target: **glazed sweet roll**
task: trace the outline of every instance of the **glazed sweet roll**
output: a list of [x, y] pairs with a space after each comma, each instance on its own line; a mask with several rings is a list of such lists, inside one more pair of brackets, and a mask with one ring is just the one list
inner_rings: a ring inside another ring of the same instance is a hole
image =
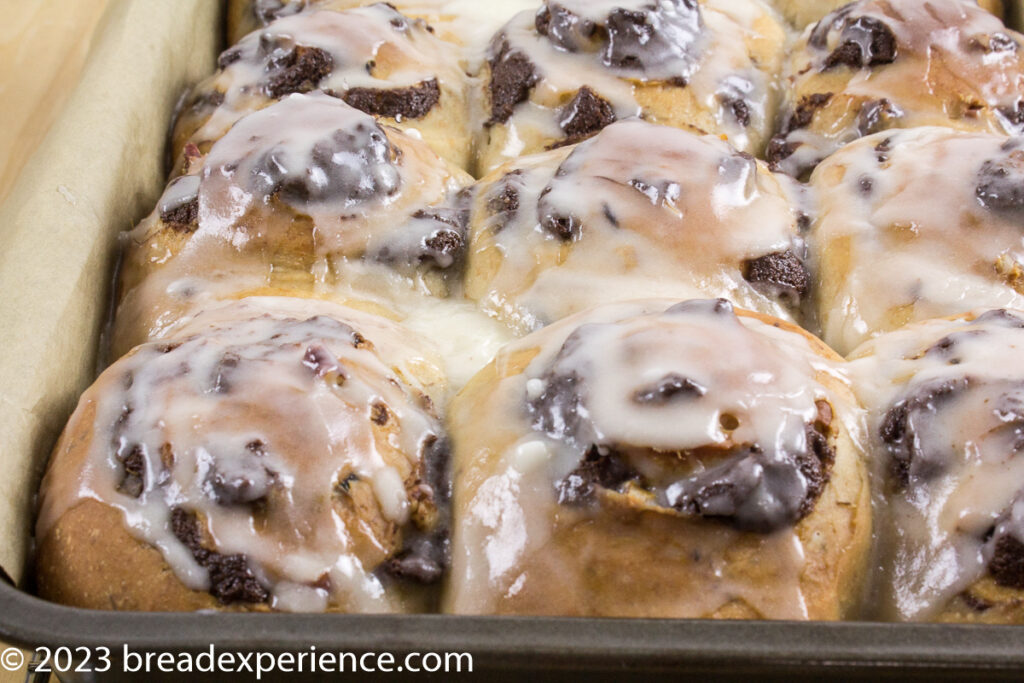
[[472, 204], [465, 292], [488, 312], [522, 333], [602, 302], [657, 296], [685, 298], [723, 296], [744, 307], [783, 317], [795, 316], [810, 287], [799, 227], [804, 220], [794, 185], [788, 177], [773, 175], [764, 164], [715, 138], [633, 119], [614, 123], [580, 145], [526, 157], [501, 167], [477, 184]]
[[858, 410], [834, 354], [807, 333], [783, 321], [734, 309], [725, 300], [648, 301], [608, 305], [560, 322], [508, 345], [454, 400], [448, 417], [454, 449], [452, 568], [443, 605], [452, 613], [695, 618], [837, 619], [850, 613], [859, 596], [872, 531], [869, 487], [857, 433]]
[[859, 137], [889, 129], [933, 125], [973, 131], [1016, 133], [1024, 128], [1024, 50], [1020, 49], [1024, 38], [970, 0], [859, 0], [836, 11], [805, 31], [789, 60], [786, 69], [784, 115], [780, 117], [780, 130], [768, 146], [767, 159], [793, 176], [804, 177], [814, 166], [841, 146]]
[[376, 310], [389, 311], [417, 291], [445, 296], [461, 260], [465, 239], [466, 210], [461, 190], [471, 181], [467, 174], [445, 163], [424, 144], [323, 93], [293, 95], [240, 121], [203, 156], [190, 157], [188, 173], [171, 181], [153, 213], [127, 235], [120, 280], [113, 347], [120, 354], [139, 342], [165, 334], [181, 317], [221, 299], [262, 294], [325, 297], [347, 302], [363, 301]]
[[41, 490], [37, 566], [40, 595], [65, 604], [87, 608], [158, 611], [221, 608], [236, 610], [387, 612], [429, 609], [447, 558], [446, 436], [435, 407], [444, 389], [444, 377], [430, 351], [416, 347], [407, 331], [389, 321], [324, 302], [255, 298], [202, 314], [171, 339], [140, 346], [108, 368], [83, 395], [54, 452]]
[[[848, 4], [850, 0], [773, 0], [773, 4], [780, 10], [785, 18], [798, 29], [802, 29], [808, 25], [818, 21], [827, 14]], [[999, 17], [1004, 17], [1004, 6], [1002, 0], [970, 0], [986, 10]]]
[[[389, 4], [406, 16], [425, 21], [438, 37], [466, 48], [468, 52], [465, 56], [471, 58], [483, 49], [497, 30], [519, 11], [535, 9], [539, 0], [490, 0], [483, 2], [476, 0], [392, 0]], [[277, 19], [311, 9], [341, 10], [376, 4], [377, 0], [228, 0], [228, 43], [238, 42], [247, 34], [269, 24]]]
[[434, 36], [424, 22], [406, 17], [384, 2], [346, 12], [309, 10], [284, 17], [251, 34], [219, 56], [219, 71], [197, 85], [186, 99], [173, 131], [173, 155], [179, 162], [187, 143], [194, 143], [203, 153], [242, 117], [290, 94], [320, 89], [403, 130], [414, 132], [446, 159], [465, 169], [470, 163], [471, 143], [468, 81], [456, 47]]
[[1024, 306], [1024, 249], [1020, 227], [1024, 209], [1024, 138], [962, 132], [929, 127], [880, 133], [854, 142], [824, 161], [810, 178], [820, 209], [808, 239], [818, 283], [818, 308], [825, 341], [844, 354], [871, 336], [917, 320], [952, 315], [981, 307]]
[[483, 174], [511, 158], [578, 142], [618, 119], [640, 116], [652, 122], [725, 135], [738, 149], [759, 154], [772, 131], [777, 101], [774, 82], [781, 68], [784, 30], [772, 11], [757, 0], [660, 0], [654, 3], [647, 0], [549, 0], [536, 12], [521, 12], [493, 38], [484, 72], [485, 101], [478, 167]]
[[877, 603], [884, 619], [1006, 623], [1024, 623], [1024, 448], [1024, 312], [996, 308], [979, 314], [920, 322], [872, 340], [855, 351], [850, 364], [859, 394], [869, 411], [870, 441], [880, 480], [880, 528], [883, 573]]

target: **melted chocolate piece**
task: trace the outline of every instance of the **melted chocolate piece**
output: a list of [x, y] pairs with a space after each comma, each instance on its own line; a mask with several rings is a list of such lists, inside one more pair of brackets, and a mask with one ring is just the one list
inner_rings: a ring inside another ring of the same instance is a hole
[[696, 53], [698, 40], [703, 26], [702, 16], [696, 0], [664, 0], [635, 11], [622, 8], [613, 8], [606, 20], [607, 44], [602, 53], [602, 61], [606, 66], [623, 69], [644, 71], [660, 69], [674, 62], [685, 64], [684, 70], [665, 80], [680, 86], [685, 86], [699, 58]]
[[384, 570], [389, 574], [397, 578], [426, 585], [438, 582], [444, 574], [444, 566], [433, 559], [424, 555], [409, 553], [403, 553], [386, 561]]
[[590, 51], [597, 35], [598, 27], [593, 21], [581, 17], [554, 2], [548, 2], [537, 11], [535, 19], [535, 26], [538, 33], [546, 38], [555, 48], [568, 52]]
[[951, 444], [934, 442], [930, 435], [930, 422], [940, 419], [939, 413], [946, 402], [969, 387], [969, 382], [967, 378], [932, 383], [916, 388], [913, 394], [895, 403], [885, 415], [879, 433], [889, 453], [889, 475], [898, 490], [906, 489], [914, 481], [927, 481], [944, 472], [949, 461], [952, 457]]
[[448, 268], [461, 259], [466, 247], [466, 238], [469, 215], [468, 209], [443, 207], [417, 211], [412, 217], [419, 219], [431, 220], [442, 226], [423, 240], [421, 253], [416, 257], [419, 262], [430, 262], [439, 268]]
[[389, 420], [390, 414], [386, 405], [382, 403], [374, 403], [371, 407], [371, 413], [370, 417], [372, 422], [377, 425], [382, 426], [386, 425]]
[[320, 81], [330, 73], [334, 66], [332, 56], [321, 48], [298, 45], [282, 55], [279, 49], [273, 51], [267, 65], [269, 74], [263, 88], [269, 97], [279, 99], [288, 94], [309, 92], [317, 87]]
[[202, 536], [199, 521], [195, 514], [176, 506], [171, 513], [171, 530], [175, 537], [189, 549], [197, 563], [208, 570], [210, 581], [210, 594], [223, 604], [246, 603], [263, 603], [269, 599], [269, 592], [256, 578], [249, 567], [247, 557], [241, 554], [225, 555], [207, 549], [202, 546]]
[[792, 306], [797, 306], [810, 289], [810, 276], [801, 259], [791, 250], [776, 252], [758, 258], [745, 261], [743, 265], [743, 277], [758, 289], [770, 296], [785, 300]]
[[640, 179], [631, 179], [628, 185], [642, 194], [654, 205], [660, 205], [664, 203], [673, 203], [680, 198], [681, 188], [677, 182], [666, 180], [662, 180], [650, 182]]
[[986, 160], [978, 172], [975, 195], [982, 206], [994, 211], [1020, 212], [1024, 207], [1024, 151], [1016, 150], [1001, 158]]
[[898, 119], [902, 118], [903, 112], [887, 98], [865, 102], [862, 106], [857, 119], [857, 129], [861, 136], [865, 136], [885, 130], [896, 126]]
[[840, 65], [845, 65], [855, 69], [893, 63], [897, 56], [897, 41], [892, 31], [886, 24], [872, 17], [863, 16], [852, 20], [846, 20], [840, 36], [840, 44], [825, 60], [821, 71], [826, 71]]
[[892, 151], [892, 137], [885, 139], [875, 146], [875, 151], [877, 154], [877, 159], [878, 163], [882, 164], [888, 161], [890, 152]]
[[259, 23], [264, 26], [279, 18], [299, 13], [304, 7], [305, 3], [298, 0], [294, 0], [291, 2], [284, 2], [281, 0], [253, 0], [252, 9], [254, 15]]
[[723, 103], [732, 113], [733, 117], [739, 125], [745, 128], [749, 126], [751, 122], [751, 117], [750, 106], [745, 100], [738, 98], [726, 98]]
[[1024, 329], [1024, 320], [1013, 313], [1005, 309], [992, 309], [978, 316], [973, 322], [973, 324], [995, 324], [1012, 329]]
[[826, 93], [817, 93], [806, 95], [802, 97], [793, 113], [788, 119], [783, 129], [787, 133], [806, 127], [812, 122], [815, 113], [832, 99], [834, 93], [828, 92]]
[[499, 232], [511, 222], [517, 214], [520, 206], [520, 194], [524, 187], [523, 170], [517, 169], [504, 175], [499, 182], [495, 184], [486, 201], [486, 209], [494, 218], [492, 225], [493, 232]]
[[255, 191], [269, 196], [276, 193], [286, 203], [299, 207], [314, 203], [341, 199], [351, 205], [369, 201], [395, 194], [401, 186], [401, 177], [394, 163], [397, 153], [379, 125], [368, 119], [359, 122], [349, 129], [336, 130], [331, 136], [316, 143], [305, 160], [287, 156], [286, 150], [274, 148], [265, 153], [256, 165], [252, 181]]
[[772, 170], [777, 171], [781, 162], [794, 154], [801, 144], [797, 142], [789, 142], [784, 135], [776, 135], [771, 138], [766, 149], [765, 158]]
[[[582, 379], [575, 373], [549, 375], [545, 377], [545, 389], [539, 396], [528, 403], [528, 408], [532, 415], [532, 427], [556, 439], [571, 441], [575, 440], [582, 420], [579, 411], [582, 401], [581, 393], [583, 389]], [[568, 338], [563, 346], [562, 353], [566, 353], [573, 345], [579, 343], [575, 333]]]
[[217, 64], [220, 69], [224, 69], [238, 61], [242, 58], [242, 50], [237, 47], [232, 47], [222, 52], [218, 57]]
[[1006, 534], [998, 537], [995, 541], [992, 556], [988, 564], [988, 571], [995, 581], [1001, 586], [1020, 590], [1024, 588], [1024, 544], [1012, 535]]
[[968, 41], [968, 45], [972, 48], [978, 49], [986, 53], [1016, 52], [1019, 47], [1018, 43], [1006, 33], [1000, 32], [996, 32], [988, 35], [980, 35], [972, 36]]
[[1015, 105], [1000, 107], [997, 110], [1005, 119], [1007, 123], [1015, 129], [1015, 132], [1020, 133], [1023, 126], [1024, 128], [1024, 99], [1019, 99]]
[[638, 479], [640, 477], [614, 450], [593, 446], [586, 452], [579, 466], [555, 484], [559, 503], [565, 505], [580, 505], [591, 501], [598, 487], [616, 491], [627, 481]]
[[422, 118], [438, 104], [440, 97], [439, 81], [435, 78], [409, 87], [388, 89], [364, 88], [351, 88], [341, 96], [347, 104], [369, 114], [397, 119], [401, 118], [414, 119]]
[[197, 196], [169, 210], [161, 211], [160, 216], [161, 221], [165, 223], [175, 231], [188, 232], [194, 231], [198, 220], [199, 202]]
[[[539, 223], [545, 231], [559, 239], [566, 242], [578, 239], [581, 235], [583, 226], [582, 221], [572, 214], [566, 214], [554, 205], [548, 197], [554, 185], [550, 183], [540, 194], [537, 207]], [[556, 173], [556, 182], [563, 169]]]
[[342, 371], [337, 357], [321, 344], [316, 344], [307, 347], [302, 360], [302, 364], [313, 372], [315, 376], [322, 378], [331, 373], [337, 373], [343, 377], [344, 373]]
[[559, 125], [565, 134], [565, 138], [551, 147], [557, 147], [576, 143], [589, 137], [615, 121], [616, 117], [611, 104], [587, 86], [582, 86], [571, 101], [559, 110], [558, 117]]
[[140, 497], [145, 488], [145, 480], [146, 466], [145, 457], [141, 446], [137, 444], [130, 449], [128, 454], [122, 461], [124, 472], [123, 477], [117, 488], [119, 492], [134, 498]]
[[633, 401], [642, 405], [662, 405], [679, 400], [699, 398], [706, 393], [706, 388], [693, 380], [673, 373], [666, 376], [653, 385], [637, 390], [633, 395]]
[[965, 591], [959, 595], [959, 596], [966, 606], [972, 610], [979, 613], [989, 610], [993, 605], [991, 603], [975, 595], [969, 591]]
[[532, 89], [539, 80], [535, 67], [525, 54], [517, 50], [512, 49], [504, 36], [500, 36], [497, 51], [492, 47], [492, 56], [489, 61], [491, 72], [491, 77], [488, 86], [491, 99], [491, 116], [486, 125], [491, 125], [507, 122], [518, 104], [527, 100]]

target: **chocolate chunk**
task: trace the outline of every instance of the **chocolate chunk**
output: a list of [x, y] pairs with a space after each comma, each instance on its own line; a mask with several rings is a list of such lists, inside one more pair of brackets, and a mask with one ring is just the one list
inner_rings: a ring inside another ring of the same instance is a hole
[[1024, 150], [1016, 150], [1000, 158], [985, 161], [978, 172], [975, 195], [982, 206], [994, 211], [1004, 211], [1018, 213], [1024, 208]]
[[344, 376], [338, 358], [324, 346], [320, 344], [315, 344], [307, 347], [302, 360], [302, 364], [313, 372], [315, 376], [321, 378], [331, 373], [337, 373]]
[[587, 51], [594, 40], [599, 27], [591, 20], [583, 18], [560, 5], [553, 2], [548, 2], [537, 11], [535, 19], [535, 26], [539, 35], [546, 37], [551, 44], [558, 49], [569, 52]]
[[341, 129], [314, 144], [309, 157], [303, 159], [290, 156], [285, 149], [276, 147], [268, 150], [258, 162], [254, 170], [252, 182], [255, 191], [266, 196], [277, 194], [286, 203], [299, 208], [322, 202], [341, 200], [349, 206], [394, 195], [401, 187], [401, 176], [395, 165], [397, 152], [380, 127], [369, 116], [347, 129]]
[[967, 607], [976, 612], [980, 613], [989, 610], [993, 605], [991, 603], [975, 595], [968, 590], [963, 592], [959, 595], [960, 599], [964, 602]]
[[[533, 417], [533, 428], [557, 439], [572, 440], [578, 431], [582, 419], [580, 415], [582, 383], [581, 377], [573, 372], [565, 374], [552, 374], [544, 377], [545, 388], [539, 396], [528, 403], [528, 407]], [[569, 351], [579, 340], [575, 332], [565, 342], [560, 355]]]
[[486, 208], [493, 218], [490, 223], [492, 230], [496, 233], [504, 229], [517, 215], [520, 205], [520, 194], [524, 187], [523, 170], [517, 169], [506, 174], [494, 186], [489, 192], [486, 202]]
[[666, 203], [673, 204], [678, 200], [681, 194], [681, 188], [679, 184], [673, 181], [667, 180], [661, 180], [649, 182], [641, 179], [635, 178], [628, 182], [629, 186], [641, 193], [653, 204], [657, 206]]
[[195, 514], [180, 507], [176, 507], [171, 510], [171, 530], [175, 537], [189, 549], [197, 563], [209, 571], [210, 585], [209, 592], [223, 604], [246, 603], [263, 603], [269, 599], [269, 592], [256, 578], [249, 567], [247, 558], [242, 554], [224, 555], [207, 549], [202, 546], [202, 536], [199, 521]]
[[235, 353], [231, 351], [226, 351], [214, 367], [214, 373], [212, 379], [212, 391], [216, 393], [228, 393], [231, 389], [230, 379], [240, 362], [241, 358]]
[[431, 220], [439, 224], [438, 229], [424, 238], [420, 252], [415, 259], [422, 263], [429, 262], [442, 269], [449, 268], [461, 259], [466, 247], [467, 226], [469, 219], [469, 209], [444, 207], [437, 207], [416, 212], [413, 217], [419, 219]]
[[1024, 589], [1024, 543], [1008, 533], [999, 537], [995, 542], [992, 556], [988, 564], [988, 571], [999, 586], [1017, 589]]
[[140, 497], [145, 488], [146, 461], [142, 447], [136, 443], [122, 462], [124, 472], [123, 477], [117, 488], [119, 492], [134, 498]]
[[587, 451], [578, 467], [555, 484], [559, 503], [565, 505], [579, 505], [591, 501], [598, 487], [617, 491], [625, 481], [636, 479], [640, 476], [613, 450], [592, 445]]
[[1024, 126], [1024, 99], [1019, 99], [1014, 105], [999, 107], [997, 109], [998, 113], [1004, 118], [1006, 123], [1012, 128], [1014, 132], [1019, 134]]
[[684, 87], [699, 58], [696, 50], [703, 23], [697, 0], [669, 0], [648, 5], [638, 10], [619, 8], [612, 9], [606, 20], [607, 43], [602, 53], [602, 61], [606, 66], [622, 69], [644, 71], [675, 70], [670, 78], [660, 79]]
[[419, 555], [411, 554], [402, 554], [386, 561], [385, 570], [394, 577], [426, 585], [436, 583], [443, 576], [444, 568], [433, 559]]
[[766, 149], [765, 158], [773, 171], [778, 171], [780, 163], [794, 154], [801, 145], [797, 142], [788, 142], [785, 135], [776, 135], [771, 138]]
[[165, 211], [161, 211], [160, 216], [161, 221], [168, 225], [172, 230], [190, 232], [194, 230], [198, 220], [199, 204], [198, 195], [196, 197]]
[[971, 36], [968, 41], [968, 46], [974, 49], [980, 50], [986, 53], [1015, 52], [1018, 50], [1019, 46], [1015, 40], [1005, 33], [1001, 32], [997, 32], [990, 34], [982, 34]]
[[841, 7], [827, 15], [818, 22], [812, 30], [808, 40], [808, 45], [819, 50], [824, 50], [827, 46], [827, 42], [828, 34], [834, 30], [841, 30], [845, 24], [849, 15], [853, 12], [856, 7], [852, 2]]
[[325, 50], [315, 47], [309, 47], [298, 45], [283, 55], [272, 59], [268, 65], [269, 76], [263, 88], [268, 96], [275, 99], [281, 98], [288, 94], [307, 92], [316, 88], [321, 80], [331, 72], [334, 65], [332, 56]]
[[567, 242], [581, 238], [583, 226], [582, 221], [572, 214], [565, 213], [548, 198], [553, 188], [553, 183], [542, 191], [539, 198], [537, 210], [540, 225], [545, 231], [559, 239]]
[[751, 121], [750, 105], [745, 100], [737, 98], [728, 98], [722, 102], [732, 113], [733, 117], [739, 125], [745, 128], [749, 126]]
[[891, 147], [893, 138], [889, 137], [880, 142], [874, 149], [877, 154], [877, 161], [881, 164], [887, 162], [889, 158], [889, 154], [893, 148]]
[[870, 176], [865, 175], [858, 178], [858, 189], [863, 196], [870, 196], [873, 190], [874, 182]]
[[799, 101], [797, 106], [783, 127], [783, 131], [787, 134], [795, 130], [807, 127], [812, 121], [817, 110], [825, 106], [833, 97], [833, 93], [828, 92], [826, 93], [815, 93], [803, 96]]
[[797, 307], [810, 288], [810, 276], [801, 259], [791, 249], [744, 261], [743, 266], [743, 277], [756, 288], [768, 295], [785, 300], [789, 305]]
[[241, 462], [233, 463], [230, 469], [222, 469], [215, 463], [210, 483], [216, 501], [224, 506], [246, 505], [262, 500], [268, 495], [276, 479], [276, 474], [264, 466], [260, 461], [261, 456], [250, 452], [243, 456]]
[[382, 403], [374, 403], [371, 407], [371, 422], [380, 426], [386, 425], [389, 419], [390, 414], [386, 405]]
[[840, 35], [840, 45], [825, 60], [822, 70], [828, 70], [839, 65], [846, 65], [852, 68], [860, 68], [892, 63], [897, 58], [897, 41], [892, 31], [886, 24], [872, 17], [863, 16], [846, 22]]
[[669, 488], [669, 502], [676, 509], [684, 513], [717, 520], [739, 530], [757, 533], [768, 533], [794, 525], [810, 513], [829, 479], [835, 455], [821, 421], [806, 426], [806, 448], [801, 452], [772, 457], [756, 444], [743, 446], [726, 456], [723, 462]]
[[896, 126], [899, 119], [903, 117], [903, 112], [887, 98], [864, 102], [858, 114], [857, 123], [857, 129], [860, 135], [867, 136]]
[[879, 430], [879, 434], [889, 454], [889, 478], [899, 491], [904, 489], [913, 482], [930, 480], [944, 471], [953, 455], [950, 451], [952, 445], [948, 443], [937, 443], [933, 436], [936, 432], [931, 423], [941, 419], [939, 413], [945, 403], [968, 388], [968, 378], [941, 381], [915, 388], [911, 395], [897, 402], [887, 411]]
[[642, 405], [662, 405], [682, 399], [692, 399], [702, 397], [706, 392], [706, 388], [693, 380], [674, 373], [664, 377], [655, 384], [637, 390], [632, 397], [633, 401]]
[[342, 98], [347, 104], [369, 114], [398, 119], [418, 119], [423, 117], [439, 103], [440, 91], [438, 80], [434, 78], [409, 87], [388, 89], [364, 88], [352, 88], [345, 92]]
[[1024, 329], [1024, 319], [1005, 309], [992, 309], [976, 317], [972, 324], [994, 324], [1013, 329]]
[[551, 147], [574, 144], [591, 136], [616, 120], [615, 114], [611, 104], [587, 86], [582, 86], [571, 101], [558, 111], [558, 122], [566, 137]]
[[487, 122], [487, 126], [507, 122], [518, 104], [527, 100], [532, 89], [539, 80], [535, 67], [525, 54], [511, 48], [506, 38], [502, 35], [496, 51], [492, 46], [492, 55], [489, 61], [492, 76], [488, 85], [491, 101], [491, 117]]

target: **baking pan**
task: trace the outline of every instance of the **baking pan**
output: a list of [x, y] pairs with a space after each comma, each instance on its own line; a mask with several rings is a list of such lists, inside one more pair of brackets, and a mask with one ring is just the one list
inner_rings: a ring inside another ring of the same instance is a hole
[[[177, 94], [211, 70], [221, 42], [222, 3], [204, 0], [114, 0], [108, 9], [84, 74], [65, 111], [0, 210], [0, 321], [0, 346], [5, 352], [0, 368], [0, 433], [4, 434], [0, 459], [0, 640], [30, 647], [128, 647], [134, 652], [201, 652], [215, 643], [219, 651], [303, 652], [312, 648], [341, 652], [468, 652], [474, 656], [474, 672], [489, 671], [492, 677], [565, 677], [570, 671], [596, 680], [617, 679], [627, 673], [787, 677], [830, 674], [864, 678], [1017, 678], [1024, 670], [1024, 628], [991, 626], [592, 619], [493, 617], [101, 612], [68, 608], [32, 596], [29, 565], [34, 492], [51, 447], [80, 393], [94, 378], [120, 232], [147, 213], [159, 194], [165, 177], [160, 154]], [[1020, 7], [1014, 6], [1009, 21], [1019, 26]]]

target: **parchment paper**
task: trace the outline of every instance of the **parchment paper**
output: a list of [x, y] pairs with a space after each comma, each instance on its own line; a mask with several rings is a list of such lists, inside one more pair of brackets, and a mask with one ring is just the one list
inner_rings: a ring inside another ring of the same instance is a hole
[[105, 14], [80, 81], [64, 111], [25, 168], [0, 210], [0, 568], [21, 585], [26, 575], [33, 525], [35, 491], [50, 451], [78, 396], [94, 377], [99, 338], [106, 312], [116, 255], [117, 235], [150, 211], [164, 183], [163, 154], [167, 128], [176, 99], [186, 86], [212, 71], [221, 36], [222, 3], [215, 0], [113, 0]]

